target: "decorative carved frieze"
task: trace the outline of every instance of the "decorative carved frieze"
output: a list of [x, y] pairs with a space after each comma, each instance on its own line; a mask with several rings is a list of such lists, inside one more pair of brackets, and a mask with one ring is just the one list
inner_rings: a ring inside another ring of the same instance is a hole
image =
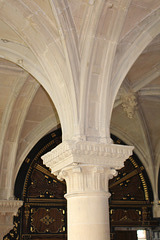
[[123, 167], [123, 163], [132, 153], [133, 147], [129, 146], [125, 146], [113, 144], [98, 143], [94, 142], [84, 141], [64, 141], [54, 149], [43, 156], [42, 158], [44, 162], [47, 166], [51, 168], [52, 173], [59, 171], [63, 168], [77, 163], [95, 165], [118, 169], [122, 167]]
[[3, 215], [8, 214], [6, 213], [11, 213], [12, 215], [16, 215], [17, 212], [20, 207], [22, 206], [23, 202], [24, 201], [14, 200], [0, 200], [0, 214]]
[[9, 230], [13, 228], [13, 215], [16, 215], [18, 211], [18, 209], [22, 206], [23, 202], [24, 201], [10, 200], [0, 200], [0, 238], [1, 240], [4, 236], [6, 234], [10, 231]]

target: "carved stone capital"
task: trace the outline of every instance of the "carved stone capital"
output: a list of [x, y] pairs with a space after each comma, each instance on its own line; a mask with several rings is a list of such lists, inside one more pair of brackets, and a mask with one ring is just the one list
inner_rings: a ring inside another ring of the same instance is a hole
[[51, 168], [52, 173], [56, 174], [55, 173], [68, 166], [70, 166], [74, 164], [86, 164], [100, 166], [110, 168], [120, 169], [124, 166], [124, 162], [132, 153], [133, 147], [113, 144], [98, 143], [94, 142], [84, 141], [64, 141], [54, 149], [43, 156], [42, 158], [44, 162], [47, 166]]
[[59, 179], [65, 179], [67, 184], [67, 194], [71, 195], [74, 194], [74, 195], [86, 193], [91, 194], [108, 194], [108, 180], [116, 175], [116, 169], [123, 167], [125, 161], [132, 153], [133, 147], [112, 144], [98, 143], [86, 141], [65, 141], [59, 145], [54, 149], [42, 157], [44, 162]]
[[71, 196], [83, 195], [83, 193], [85, 194], [94, 195], [94, 196], [98, 194], [110, 196], [110, 193], [108, 193], [108, 180], [117, 175], [117, 171], [115, 169], [111, 169], [109, 168], [96, 165], [76, 164], [78, 165], [73, 165], [65, 168], [61, 170], [57, 176], [60, 180], [64, 179], [66, 180], [67, 188], [67, 193], [66, 197]]

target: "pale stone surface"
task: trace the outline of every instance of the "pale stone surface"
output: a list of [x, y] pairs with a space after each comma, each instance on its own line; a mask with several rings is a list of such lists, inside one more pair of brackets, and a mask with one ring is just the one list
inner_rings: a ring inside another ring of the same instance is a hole
[[[19, 168], [28, 153], [40, 138], [61, 124], [63, 135], [63, 141], [92, 142], [100, 144], [111, 144], [110, 132], [112, 132], [128, 144], [135, 146], [135, 151], [145, 167], [152, 183], [154, 199], [158, 198], [157, 186], [160, 161], [160, 143], [159, 139], [160, 131], [159, 125], [160, 113], [159, 107], [160, 85], [160, 69], [159, 65], [160, 59], [160, 0], [118, 0], [114, 1], [92, 0], [37, 0], [33, 1], [21, 0], [0, 0], [0, 7], [0, 96], [0, 199], [8, 199], [13, 195], [14, 183]], [[124, 101], [124, 95], [128, 96], [131, 92], [134, 99], [127, 106], [127, 100]], [[133, 118], [128, 118], [127, 113]], [[125, 106], [126, 112], [122, 111]], [[62, 161], [56, 164], [62, 164]]]
[[66, 167], [71, 165], [72, 164], [78, 164], [78, 163], [95, 165], [100, 166], [112, 167], [116, 169], [120, 169], [123, 165], [124, 159], [127, 159], [132, 153], [133, 147], [124, 146], [112, 144], [96, 143], [97, 142], [79, 141], [81, 142], [75, 141], [65, 141], [60, 144], [54, 149], [49, 152], [43, 156], [42, 157], [42, 158], [47, 166], [51, 168], [52, 172], [56, 172], [63, 167]]
[[65, 196], [67, 200], [67, 213], [68, 235], [68, 240], [74, 240], [76, 235], [76, 240], [97, 240], [95, 239], [103, 240], [110, 239], [109, 216], [109, 212], [108, 199], [111, 195], [108, 191], [108, 180], [117, 174], [116, 169], [122, 168], [124, 160], [132, 154], [133, 147], [123, 146], [112, 144], [107, 144], [91, 142], [77, 142], [71, 141], [69, 142], [64, 142], [50, 152], [46, 154], [42, 157], [43, 161], [60, 180], [65, 179], [67, 187], [67, 193]]
[[17, 214], [18, 209], [22, 206], [23, 202], [22, 201], [12, 200], [0, 200], [0, 239], [3, 239], [3, 236], [9, 232], [13, 227], [13, 216]]
[[155, 202], [153, 206], [153, 217], [156, 218], [160, 218], [160, 202], [158, 205], [158, 202]]
[[92, 195], [86, 193], [84, 196], [78, 196], [74, 194], [73, 195], [72, 197], [66, 196], [67, 200], [68, 222], [68, 239], [71, 240], [75, 239], [75, 235], [77, 240], [82, 240], [80, 239], [89, 240], [109, 240], [110, 238], [109, 222], [108, 203], [108, 196], [106, 196], [102, 194], [95, 193]]

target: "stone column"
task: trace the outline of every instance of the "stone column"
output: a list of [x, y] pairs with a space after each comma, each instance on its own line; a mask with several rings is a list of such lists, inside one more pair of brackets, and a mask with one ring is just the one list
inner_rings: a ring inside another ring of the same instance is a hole
[[24, 201], [12, 200], [0, 200], [0, 239], [4, 239], [3, 238], [13, 227], [13, 216], [17, 214], [19, 208], [22, 206], [23, 202]]
[[44, 163], [52, 169], [52, 173], [56, 174], [59, 179], [65, 179], [67, 186], [67, 193], [65, 196], [67, 200], [68, 236], [68, 240], [110, 240], [109, 214], [108, 199], [110, 195], [108, 191], [108, 180], [117, 174], [115, 169], [123, 168], [123, 163], [132, 153], [133, 147], [129, 147], [120, 145], [89, 142], [84, 141], [80, 142], [66, 141], [61, 144], [55, 149], [43, 156]]

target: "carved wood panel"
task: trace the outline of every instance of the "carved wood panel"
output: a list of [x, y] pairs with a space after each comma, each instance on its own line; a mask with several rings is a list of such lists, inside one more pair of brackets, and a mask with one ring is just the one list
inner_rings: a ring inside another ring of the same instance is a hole
[[[22, 223], [23, 221], [22, 230], [22, 235], [29, 234], [35, 235], [40, 234], [46, 235], [50, 234], [56, 234], [60, 235], [63, 234], [61, 233], [66, 234], [66, 202], [56, 202], [56, 204], [53, 200], [53, 202], [47, 203], [38, 203], [34, 202], [36, 203], [31, 202], [24, 205], [23, 213], [22, 214], [23, 218]], [[54, 237], [53, 235], [51, 236]]]
[[30, 184], [28, 184], [27, 197], [34, 198], [32, 197], [36, 198], [40, 197], [41, 198], [56, 198], [60, 199], [64, 198], [64, 195], [66, 191], [66, 187], [64, 182], [64, 185], [63, 183], [59, 184], [57, 180], [53, 175], [48, 176], [49, 174], [50, 173], [45, 174], [43, 171], [43, 167], [42, 170], [42, 172], [34, 168], [30, 178]]
[[[65, 182], [59, 181], [43, 163], [40, 157], [47, 151], [54, 147], [61, 142], [61, 131], [57, 130], [46, 137], [39, 142], [25, 160], [17, 181], [15, 194], [24, 200], [24, 205], [19, 211], [18, 215], [15, 219], [14, 223], [14, 227], [4, 238], [4, 240], [37, 239], [47, 240], [50, 239], [55, 240], [62, 239], [66, 239], [67, 235], [66, 208], [66, 200], [63, 198], [66, 191], [66, 187]], [[148, 189], [148, 184], [145, 177], [145, 171], [143, 166], [137, 162], [137, 157], [134, 155], [125, 162], [124, 168], [118, 171], [118, 175], [109, 181], [109, 189], [111, 193], [110, 204], [110, 212], [111, 228], [118, 226], [156, 226], [159, 222], [153, 220], [151, 198]], [[121, 143], [121, 140], [115, 138], [115, 143]], [[22, 178], [24, 182], [22, 187]], [[19, 192], [19, 185], [21, 190]]]
[[31, 220], [30, 218], [31, 224], [30, 230], [31, 232], [42, 233], [53, 233], [64, 232], [65, 230], [64, 221], [65, 223], [65, 211], [64, 209], [52, 208], [49, 209], [45, 207], [46, 208], [32, 208], [31, 211]]
[[143, 169], [145, 169], [142, 167], [144, 166], [135, 168], [130, 160], [126, 160], [124, 166], [122, 169], [118, 171], [118, 175], [109, 181], [109, 188], [112, 195], [112, 200], [131, 200], [142, 201], [146, 200], [145, 195], [142, 184], [139, 174], [142, 174]]

